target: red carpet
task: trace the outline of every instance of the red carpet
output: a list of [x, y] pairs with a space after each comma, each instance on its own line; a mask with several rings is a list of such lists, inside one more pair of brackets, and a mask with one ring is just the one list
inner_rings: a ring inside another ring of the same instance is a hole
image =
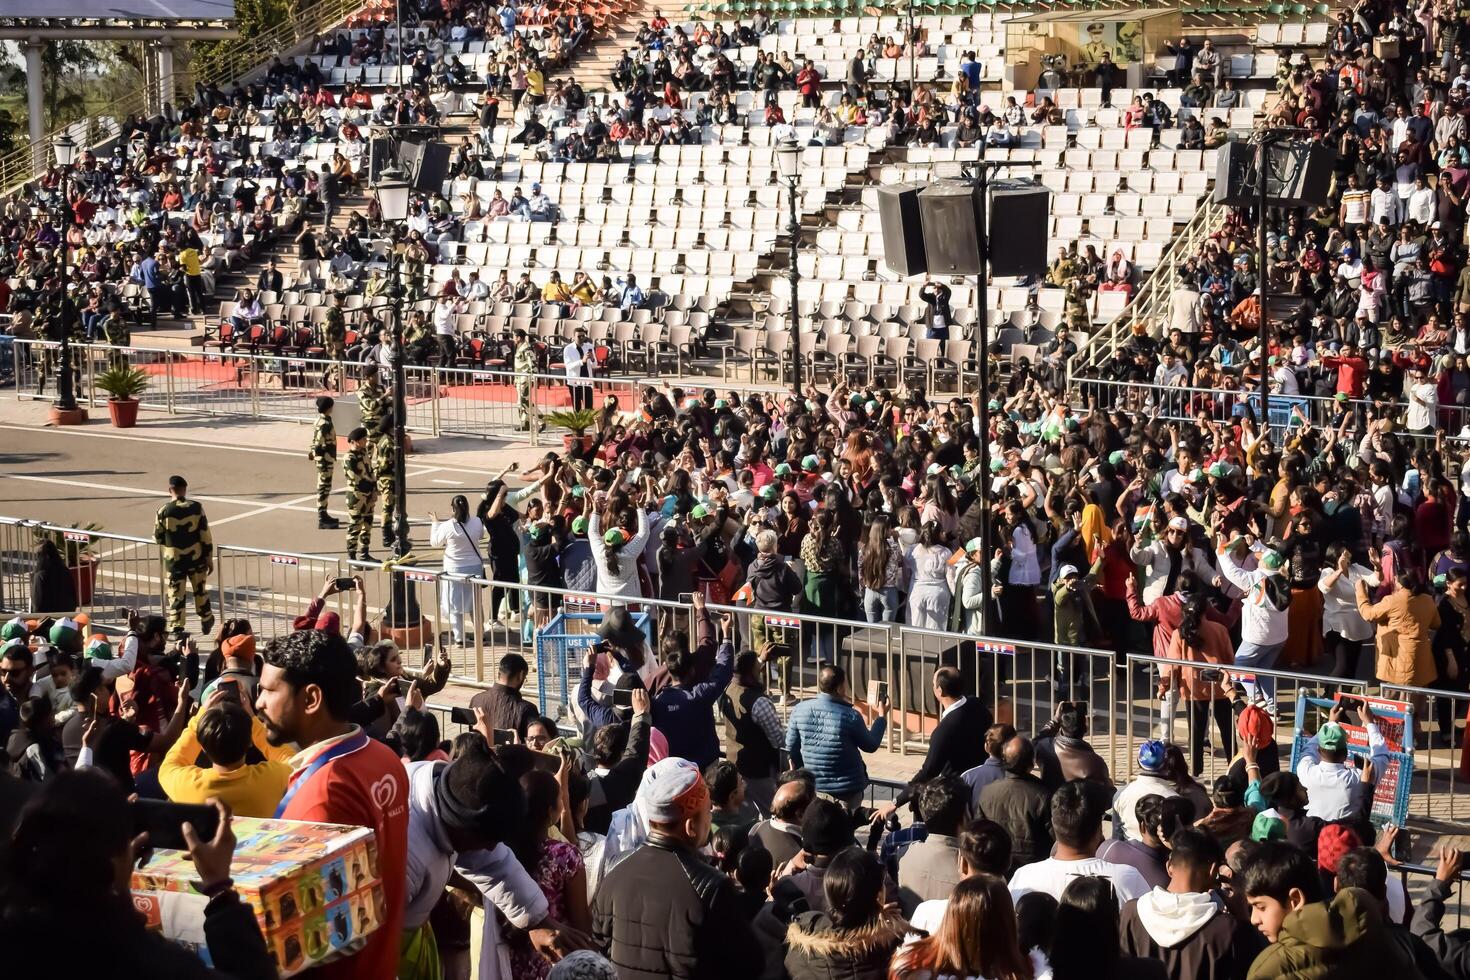
[[[514, 385], [494, 384], [473, 384], [469, 385], [448, 385], [440, 387], [441, 397], [511, 404], [517, 403], [518, 395]], [[543, 385], [536, 388], [535, 403], [541, 410], [571, 407], [571, 392], [565, 385]]]

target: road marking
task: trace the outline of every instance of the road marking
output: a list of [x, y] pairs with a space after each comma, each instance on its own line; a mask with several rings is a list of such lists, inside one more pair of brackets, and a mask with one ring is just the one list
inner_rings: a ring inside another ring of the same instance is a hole
[[[84, 430], [73, 427], [56, 427], [44, 429], [33, 426], [10, 423], [0, 423], [0, 429], [27, 432], [38, 434], [61, 434], [80, 437], [166, 444], [172, 446], [210, 449], [304, 458], [304, 451], [233, 445], [226, 447], [216, 443], [161, 438], [109, 432]], [[442, 471], [448, 469], [458, 472], [493, 475], [501, 471], [456, 465], [452, 466], [437, 466], [432, 469]], [[529, 451], [532, 447], [522, 447]]]
[[[77, 480], [0, 472], [0, 478], [21, 481], [99, 490], [105, 490], [159, 498], [161, 504], [167, 492], [158, 487], [148, 488], [129, 487], [116, 484], [91, 482]], [[257, 506], [260, 502], [255, 500], [207, 495], [190, 494], [190, 498], [198, 501], [248, 507]], [[303, 512], [313, 512], [315, 507], [290, 506], [288, 501], [278, 504], [267, 505], [267, 509], [285, 509]], [[223, 523], [233, 518], [224, 518], [215, 523]], [[313, 494], [301, 500], [315, 500]]]
[[457, 486], [462, 485], [462, 481], [454, 480], [448, 480], [435, 478], [430, 481], [437, 484]]

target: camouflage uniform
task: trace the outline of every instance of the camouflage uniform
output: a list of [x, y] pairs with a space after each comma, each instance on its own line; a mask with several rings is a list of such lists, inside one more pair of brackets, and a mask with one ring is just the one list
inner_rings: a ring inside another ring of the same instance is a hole
[[[103, 335], [106, 343], [116, 348], [127, 347], [130, 343], [130, 332], [124, 317], [117, 312], [109, 311], [101, 320]], [[110, 351], [108, 357], [110, 365], [126, 365], [126, 357], [120, 351]]]
[[1088, 308], [1088, 296], [1085, 285], [1081, 279], [1071, 279], [1066, 285], [1065, 309], [1069, 328], [1075, 332], [1086, 332], [1090, 326], [1090, 314]]
[[532, 422], [533, 412], [533, 390], [537, 365], [534, 345], [527, 339], [516, 348], [514, 356], [514, 367], [518, 397], [517, 414], [517, 429], [529, 429]]
[[166, 580], [166, 596], [168, 607], [168, 627], [177, 633], [185, 628], [185, 584], [192, 588], [197, 613], [201, 621], [201, 633], [213, 633], [214, 619], [209, 599], [207, 578], [212, 568], [212, 538], [202, 506], [196, 501], [184, 499], [167, 502], [157, 513], [153, 538], [161, 547]]
[[393, 527], [396, 505], [395, 439], [392, 429], [387, 427], [373, 441], [371, 445], [373, 468], [376, 474], [376, 489], [382, 503], [382, 535], [384, 547], [391, 547], [394, 538]]
[[325, 386], [331, 388], [332, 379], [341, 375], [340, 363], [345, 357], [346, 329], [345, 317], [342, 307], [334, 303], [327, 309], [323, 331], [325, 349], [327, 358], [334, 363], [325, 369], [324, 376]]
[[346, 499], [349, 516], [347, 535], [347, 548], [349, 556], [367, 555], [370, 538], [375, 486], [367, 449], [350, 448], [343, 460], [343, 467], [346, 483]]
[[[361, 424], [367, 431], [370, 443], [379, 430], [385, 406], [384, 400], [385, 394], [381, 386], [376, 383], [370, 384], [365, 381], [359, 387], [357, 393], [361, 416]], [[372, 372], [373, 381], [376, 382], [375, 368], [370, 367], [368, 371]]]
[[328, 502], [331, 490], [332, 476], [337, 454], [336, 438], [333, 421], [329, 414], [320, 414], [315, 425], [309, 454], [314, 462], [317, 472], [317, 495], [319, 515], [323, 520], [328, 517]]

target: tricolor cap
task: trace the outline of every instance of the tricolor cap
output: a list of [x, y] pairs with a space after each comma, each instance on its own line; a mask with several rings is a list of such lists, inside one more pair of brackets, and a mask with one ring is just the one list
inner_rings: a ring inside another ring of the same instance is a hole
[[714, 408], [718, 410], [728, 408], [728, 402], [724, 399], [716, 399], [714, 403]]
[[791, 466], [787, 463], [783, 462], [776, 465], [774, 472], [777, 477], [784, 477], [789, 475], [793, 472]]
[[709, 510], [704, 504], [697, 504], [690, 512], [691, 519], [702, 519], [709, 516]]
[[0, 659], [12, 656], [12, 651], [17, 651], [14, 655], [18, 657], [24, 657], [28, 660], [32, 659], [29, 648], [25, 642], [20, 640], [13, 640], [0, 645]]
[[1209, 466], [1206, 472], [1210, 476], [1218, 479], [1228, 477], [1232, 471], [1231, 465], [1222, 461], [1216, 461]]
[[1005, 466], [1004, 460], [998, 457], [992, 457], [989, 462], [989, 465], [992, 472], [1000, 472]]
[[1337, 392], [1334, 396], [1335, 400], [1341, 402], [1345, 402], [1349, 401], [1349, 397], [1347, 393], [1343, 392]]
[[769, 483], [761, 488], [760, 494], [762, 499], [775, 501], [779, 496], [779, 491], [775, 484]]
[[939, 474], [943, 472], [943, 467], [937, 463], [931, 463], [928, 467], [926, 473], [931, 476]]
[[80, 626], [74, 618], [64, 617], [55, 622], [51, 628], [49, 636], [50, 643], [55, 646], [69, 649], [79, 644], [81, 639]]
[[1112, 466], [1117, 466], [1124, 462], [1125, 454], [1123, 450], [1115, 450], [1109, 454], [1108, 461]]
[[24, 621], [19, 617], [15, 617], [0, 626], [0, 642], [7, 642], [13, 640], [26, 640], [29, 636], [29, 632]]
[[572, 497], [580, 497], [585, 496], [586, 490], [585, 486], [579, 484], [572, 486]]
[[821, 462], [818, 456], [814, 454], [809, 454], [801, 459], [801, 466], [804, 471], [811, 472], [815, 472], [820, 468]]
[[1285, 556], [1280, 552], [1274, 549], [1265, 549], [1262, 554], [1261, 559], [1261, 563], [1264, 568], [1271, 571], [1275, 571], [1281, 569], [1286, 561]]
[[1434, 576], [1432, 580], [1432, 583], [1435, 588], [1443, 590], [1447, 587], [1447, 574], [1441, 573]]
[[1257, 813], [1253, 822], [1250, 837], [1251, 841], [1283, 840], [1286, 838], [1286, 828], [1283, 820], [1266, 812]]
[[1187, 518], [1180, 516], [1176, 516], [1168, 520], [1167, 529], [1171, 531], [1188, 531], [1189, 525]]
[[538, 541], [543, 541], [548, 537], [550, 530], [546, 524], [537, 522], [531, 525], [528, 529], [528, 534], [531, 539]]
[[999, 400], [993, 399], [989, 401], [988, 406], [989, 410], [993, 411], [997, 411], [1002, 408], [1002, 404]]
[[967, 553], [983, 552], [983, 541], [981, 537], [977, 536], [968, 540], [965, 544], [964, 548]]
[[115, 656], [112, 646], [102, 634], [93, 634], [88, 641], [84, 650], [85, 656], [94, 660], [112, 660]]
[[605, 545], [612, 547], [620, 547], [626, 542], [627, 538], [625, 534], [621, 528], [612, 528], [605, 532], [603, 538]]
[[1198, 467], [1194, 467], [1187, 475], [1188, 481], [1193, 483], [1202, 482], [1205, 478], [1204, 470]]
[[572, 520], [571, 529], [574, 534], [586, 534], [588, 526], [588, 519], [583, 516], [578, 516]]

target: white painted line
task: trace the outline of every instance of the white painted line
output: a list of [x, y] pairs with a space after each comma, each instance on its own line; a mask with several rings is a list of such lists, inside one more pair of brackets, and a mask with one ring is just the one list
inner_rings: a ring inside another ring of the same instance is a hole
[[[99, 490], [105, 490], [157, 498], [160, 506], [167, 500], [167, 489], [129, 487], [116, 484], [90, 482], [77, 480], [0, 472], [0, 478], [6, 479]], [[259, 502], [236, 498], [190, 494], [191, 499], [206, 502], [249, 507]], [[280, 504], [267, 505], [266, 509], [284, 509], [305, 512], [315, 512], [315, 507], [292, 506], [288, 501]], [[316, 495], [312, 495], [301, 500], [314, 500]], [[210, 524], [225, 522], [226, 518]]]
[[434, 483], [444, 485], [461, 486], [463, 481], [440, 479], [436, 478], [430, 481]]

